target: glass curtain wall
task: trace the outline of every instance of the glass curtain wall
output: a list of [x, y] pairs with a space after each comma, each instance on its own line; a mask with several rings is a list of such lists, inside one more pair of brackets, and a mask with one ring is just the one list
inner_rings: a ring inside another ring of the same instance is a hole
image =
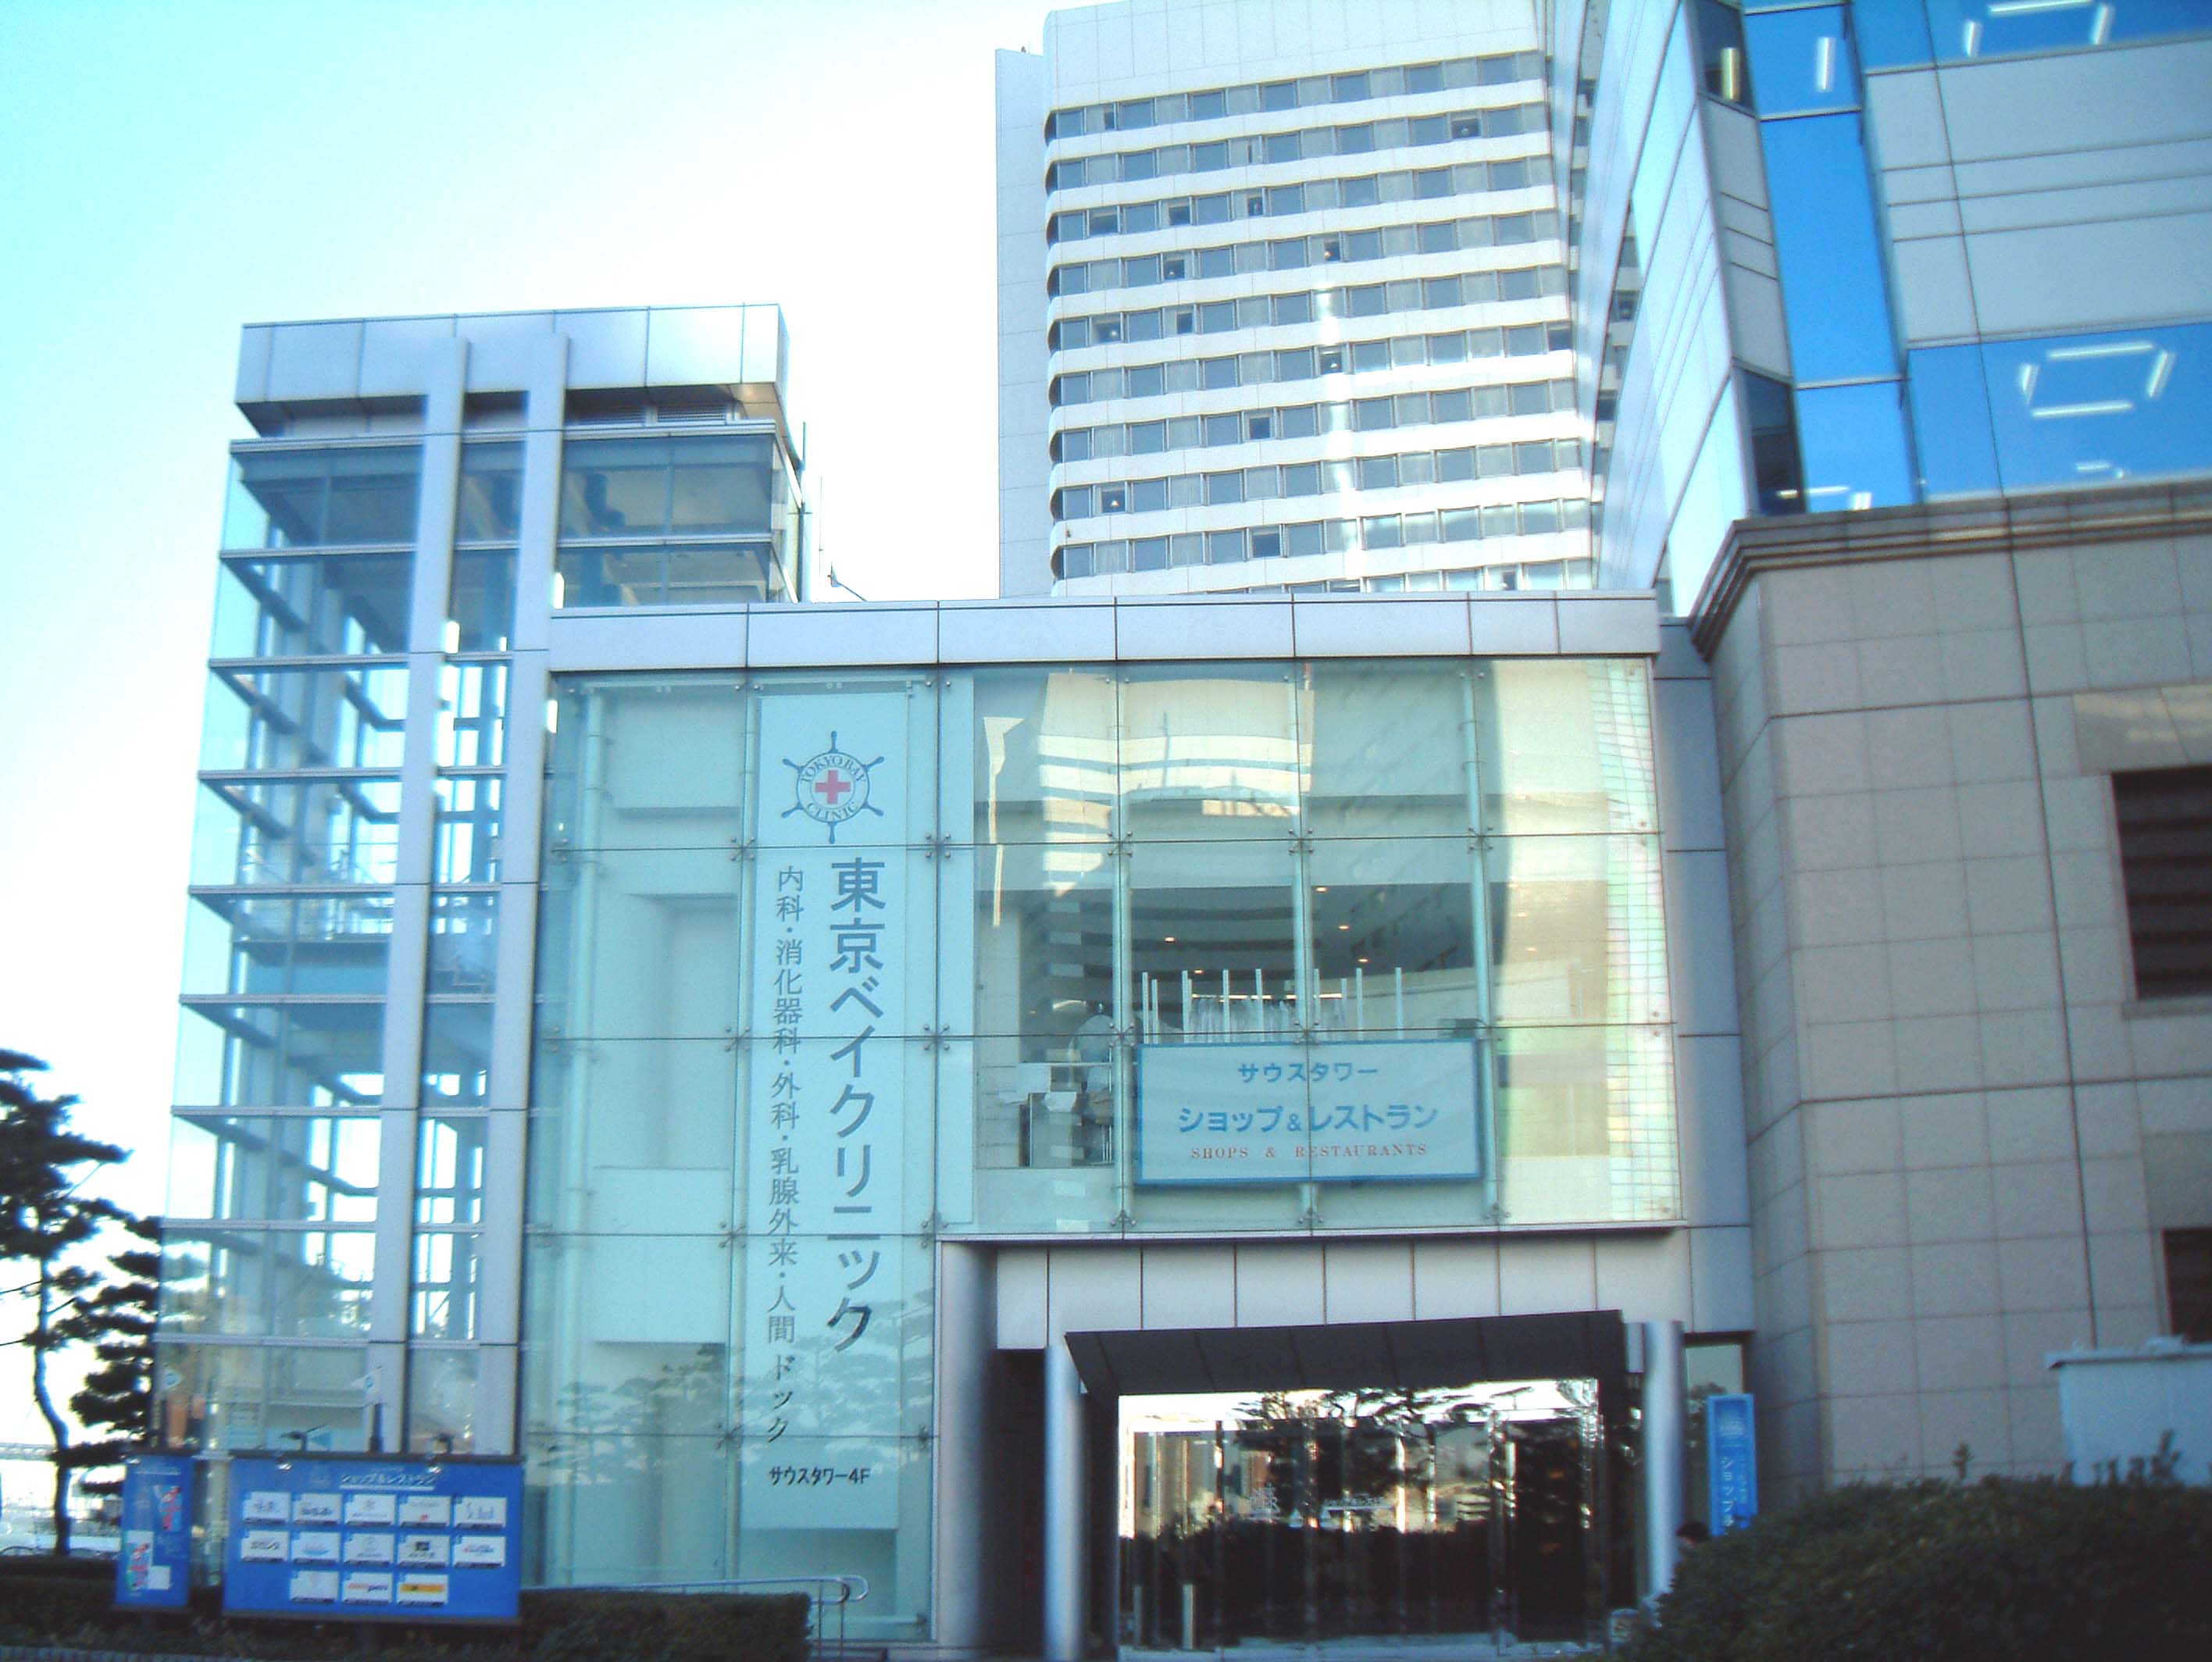
[[414, 443], [246, 450], [235, 458], [213, 644], [188, 926], [161, 1319], [163, 1366], [159, 1415], [166, 1437], [208, 1447], [365, 1447], [370, 1433], [363, 1392], [380, 1159], [384, 996], [392, 948], [400, 755], [410, 676], [404, 659], [420, 453]]
[[1634, 660], [1416, 661], [565, 677], [550, 752], [530, 1131], [524, 1418], [544, 1577], [555, 1583], [854, 1572], [870, 1576], [869, 1632], [915, 1634], [927, 1618], [933, 1237], [1451, 1228], [1667, 1221], [1680, 1212], [1646, 668]]

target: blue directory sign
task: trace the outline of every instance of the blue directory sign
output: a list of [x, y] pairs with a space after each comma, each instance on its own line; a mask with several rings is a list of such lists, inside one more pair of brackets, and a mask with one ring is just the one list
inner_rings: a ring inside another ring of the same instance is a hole
[[228, 1612], [358, 1620], [513, 1622], [518, 1614], [522, 1478], [519, 1461], [448, 1456], [436, 1460], [369, 1456], [295, 1455], [240, 1457], [232, 1460], [223, 1605]]
[[186, 1455], [135, 1455], [125, 1458], [115, 1596], [118, 1607], [146, 1609], [179, 1609], [185, 1606], [189, 1591], [191, 1533], [198, 1474], [193, 1459]]
[[1717, 1533], [1747, 1524], [1758, 1513], [1757, 1472], [1753, 1398], [1748, 1394], [1717, 1394], [1706, 1398], [1709, 1492], [1711, 1526]]

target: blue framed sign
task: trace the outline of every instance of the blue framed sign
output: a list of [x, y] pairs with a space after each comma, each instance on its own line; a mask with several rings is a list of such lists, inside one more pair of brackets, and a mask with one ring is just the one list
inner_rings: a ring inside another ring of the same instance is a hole
[[1750, 1394], [1717, 1394], [1706, 1398], [1708, 1482], [1711, 1526], [1715, 1532], [1723, 1532], [1747, 1523], [1758, 1512], [1754, 1403]]
[[226, 1612], [354, 1621], [513, 1622], [519, 1613], [522, 1472], [520, 1461], [485, 1458], [398, 1459], [380, 1456], [268, 1455], [235, 1457], [231, 1462], [223, 1603]]
[[181, 1609], [186, 1605], [189, 1595], [191, 1530], [197, 1499], [198, 1468], [192, 1458], [181, 1455], [131, 1455], [125, 1459], [115, 1595], [118, 1608]]
[[1139, 1045], [1136, 1051], [1136, 1182], [1146, 1185], [1272, 1184], [1311, 1180], [1464, 1180], [1481, 1178], [1485, 1170], [1480, 1057], [1475, 1040], [1322, 1040], [1307, 1043], [1257, 1039]]

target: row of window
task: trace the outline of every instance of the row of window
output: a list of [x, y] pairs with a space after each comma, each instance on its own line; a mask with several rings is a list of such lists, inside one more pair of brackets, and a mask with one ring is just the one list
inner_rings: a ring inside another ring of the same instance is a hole
[[1501, 246], [1518, 246], [1559, 235], [1557, 214], [1548, 210], [1463, 218], [1234, 244], [1076, 264], [1054, 268], [1048, 276], [1048, 294], [1071, 294], [1327, 264]]
[[1578, 469], [1581, 453], [1574, 439], [1445, 448], [1356, 458], [1341, 458], [1064, 488], [1054, 494], [1053, 511], [1057, 520], [1328, 494], [1528, 474], [1549, 474]]
[[1429, 169], [1407, 170], [1092, 208], [1057, 214], [1051, 221], [1048, 240], [1058, 242], [1228, 222], [1245, 219], [1364, 208], [1455, 194], [1523, 188], [1553, 182], [1549, 157], [1541, 155], [1487, 163], [1474, 161]]
[[[1060, 319], [1051, 331], [1050, 348], [1055, 351], [1270, 326], [1300, 325], [1333, 318], [1352, 318], [1564, 294], [1566, 285], [1564, 268], [1557, 264], [1246, 297], [1238, 300], [1102, 313]], [[1547, 213], [1527, 217], [1552, 222], [1556, 217]]]
[[1540, 101], [1518, 105], [1253, 136], [1241, 136], [1065, 160], [1048, 167], [1046, 185], [1048, 191], [1263, 165], [1367, 154], [1545, 130], [1546, 108]]
[[1580, 497], [1552, 501], [1503, 504], [1180, 535], [1066, 544], [1054, 554], [1054, 577], [1069, 579], [1200, 565], [1222, 565], [1278, 557], [1294, 557], [1487, 540], [1583, 529], [1588, 525], [1589, 501]]
[[1232, 445], [1267, 440], [1313, 438], [1322, 433], [1380, 431], [1547, 410], [1553, 384], [1544, 381], [1516, 386], [1502, 385], [1409, 393], [1070, 429], [1056, 436], [1054, 459], [1072, 462]]
[[1060, 109], [1048, 116], [1045, 130], [1047, 140], [1104, 132], [1404, 95], [1416, 95], [1467, 87], [1499, 85], [1543, 77], [1543, 54], [1530, 51], [1236, 86]]
[[[1190, 359], [1063, 374], [1053, 382], [1049, 395], [1054, 406], [1069, 406], [1108, 400], [1301, 381], [1340, 373], [1359, 373], [1428, 364], [1448, 364], [1505, 356], [1538, 355], [1569, 348], [1569, 325], [1551, 323], [1473, 329], [1355, 342], [1335, 345], [1257, 351], [1206, 359]], [[1554, 384], [1567, 390], [1555, 408], [1572, 407], [1572, 381]]]

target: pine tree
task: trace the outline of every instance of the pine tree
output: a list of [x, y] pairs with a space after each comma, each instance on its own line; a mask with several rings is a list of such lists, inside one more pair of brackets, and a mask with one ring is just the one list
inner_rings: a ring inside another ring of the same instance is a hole
[[[112, 1254], [94, 1288], [56, 1328], [64, 1342], [90, 1344], [98, 1361], [69, 1404], [79, 1424], [90, 1432], [108, 1434], [99, 1441], [71, 1446], [64, 1464], [80, 1471], [115, 1466], [131, 1448], [152, 1440], [154, 1347], [160, 1266], [160, 1229], [155, 1221], [131, 1217], [122, 1222], [121, 1228], [143, 1245]], [[119, 1479], [82, 1486], [89, 1493], [112, 1493], [120, 1488]]]
[[6, 1290], [28, 1298], [33, 1323], [21, 1337], [7, 1341], [31, 1350], [33, 1396], [53, 1436], [55, 1467], [52, 1507], [57, 1554], [68, 1553], [70, 1526], [66, 1506], [70, 1447], [70, 1425], [54, 1402], [50, 1377], [50, 1358], [70, 1341], [64, 1327], [98, 1291], [99, 1273], [66, 1260], [109, 1222], [130, 1222], [130, 1215], [106, 1201], [79, 1194], [79, 1188], [99, 1169], [127, 1158], [126, 1150], [74, 1132], [68, 1123], [75, 1096], [40, 1097], [26, 1076], [46, 1071], [46, 1063], [26, 1054], [0, 1048], [0, 1265], [12, 1272]]

